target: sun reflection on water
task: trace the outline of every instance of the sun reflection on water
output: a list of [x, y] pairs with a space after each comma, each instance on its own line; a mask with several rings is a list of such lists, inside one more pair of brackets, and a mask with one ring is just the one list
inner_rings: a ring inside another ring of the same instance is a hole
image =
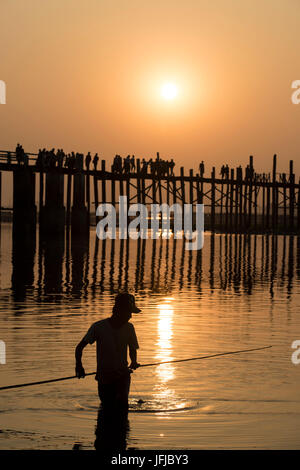
[[[155, 357], [158, 362], [173, 361], [173, 350], [174, 346], [172, 341], [173, 336], [174, 311], [172, 304], [173, 298], [165, 298], [163, 303], [158, 305], [159, 314], [157, 326], [158, 334], [156, 344], [156, 355]], [[168, 383], [175, 378], [175, 368], [173, 364], [163, 364], [156, 367], [155, 372], [157, 379], [154, 389], [155, 397], [160, 400], [172, 399], [173, 402], [176, 393], [170, 387]]]

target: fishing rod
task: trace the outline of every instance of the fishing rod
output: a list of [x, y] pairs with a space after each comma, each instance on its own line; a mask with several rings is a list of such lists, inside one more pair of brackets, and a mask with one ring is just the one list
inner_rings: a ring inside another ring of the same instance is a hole
[[[233, 351], [223, 353], [219, 353], [211, 355], [176, 360], [160, 362], [144, 364], [139, 365], [138, 368], [145, 367], [167, 364], [184, 362], [196, 360], [200, 360], [229, 355], [237, 354], [240, 353], [249, 352], [267, 349], [271, 348], [273, 346], [266, 346], [264, 347]], [[77, 378], [76, 374], [75, 376], [71, 376], [53, 379], [34, 382], [19, 384], [0, 387], [0, 391], [5, 390], [19, 388], [29, 386], [45, 384]], [[85, 376], [96, 375], [96, 371], [91, 373], [86, 373]]]

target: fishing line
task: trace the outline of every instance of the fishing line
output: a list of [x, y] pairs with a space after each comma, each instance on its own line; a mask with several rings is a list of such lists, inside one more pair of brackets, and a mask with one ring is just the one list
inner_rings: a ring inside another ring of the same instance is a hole
[[[271, 348], [273, 346], [266, 346], [264, 347], [233, 351], [223, 353], [219, 353], [211, 355], [176, 360], [160, 362], [145, 364], [141, 364], [138, 368], [154, 366], [164, 364], [177, 363], [191, 361], [196, 360], [200, 360], [223, 356], [227, 355], [231, 355], [240, 353], [249, 352], [267, 349]], [[19, 384], [0, 387], [0, 391], [5, 390], [30, 386], [56, 382], [61, 381], [77, 378], [76, 374], [75, 376], [71, 376], [60, 378], [53, 379], [34, 382]], [[91, 373], [86, 373], [85, 376], [96, 375], [96, 371]]]

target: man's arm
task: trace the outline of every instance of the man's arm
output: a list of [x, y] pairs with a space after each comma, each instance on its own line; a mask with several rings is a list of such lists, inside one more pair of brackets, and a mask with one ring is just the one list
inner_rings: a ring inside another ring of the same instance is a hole
[[75, 372], [76, 376], [80, 379], [85, 377], [85, 371], [82, 365], [82, 359], [81, 361], [82, 356], [82, 352], [88, 343], [88, 342], [83, 339], [77, 344], [75, 351], [75, 355], [76, 363]]
[[129, 356], [131, 360], [131, 363], [129, 367], [131, 369], [135, 369], [139, 367], [141, 365], [137, 363], [137, 350], [139, 347], [138, 341], [136, 335], [135, 329], [133, 325], [134, 324], [129, 323], [130, 330], [130, 334], [128, 343], [129, 347]]
[[136, 349], [131, 347], [130, 349], [129, 347], [129, 354], [131, 361], [131, 363], [129, 367], [131, 369], [136, 369], [141, 365], [137, 363], [137, 351]]

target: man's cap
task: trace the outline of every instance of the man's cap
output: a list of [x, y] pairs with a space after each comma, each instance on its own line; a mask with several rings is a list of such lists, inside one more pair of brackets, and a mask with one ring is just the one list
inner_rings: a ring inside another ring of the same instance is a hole
[[135, 301], [135, 297], [131, 294], [125, 293], [121, 293], [116, 296], [115, 303], [115, 307], [120, 308], [129, 308], [130, 312], [134, 313], [138, 313], [142, 311], [136, 306]]

